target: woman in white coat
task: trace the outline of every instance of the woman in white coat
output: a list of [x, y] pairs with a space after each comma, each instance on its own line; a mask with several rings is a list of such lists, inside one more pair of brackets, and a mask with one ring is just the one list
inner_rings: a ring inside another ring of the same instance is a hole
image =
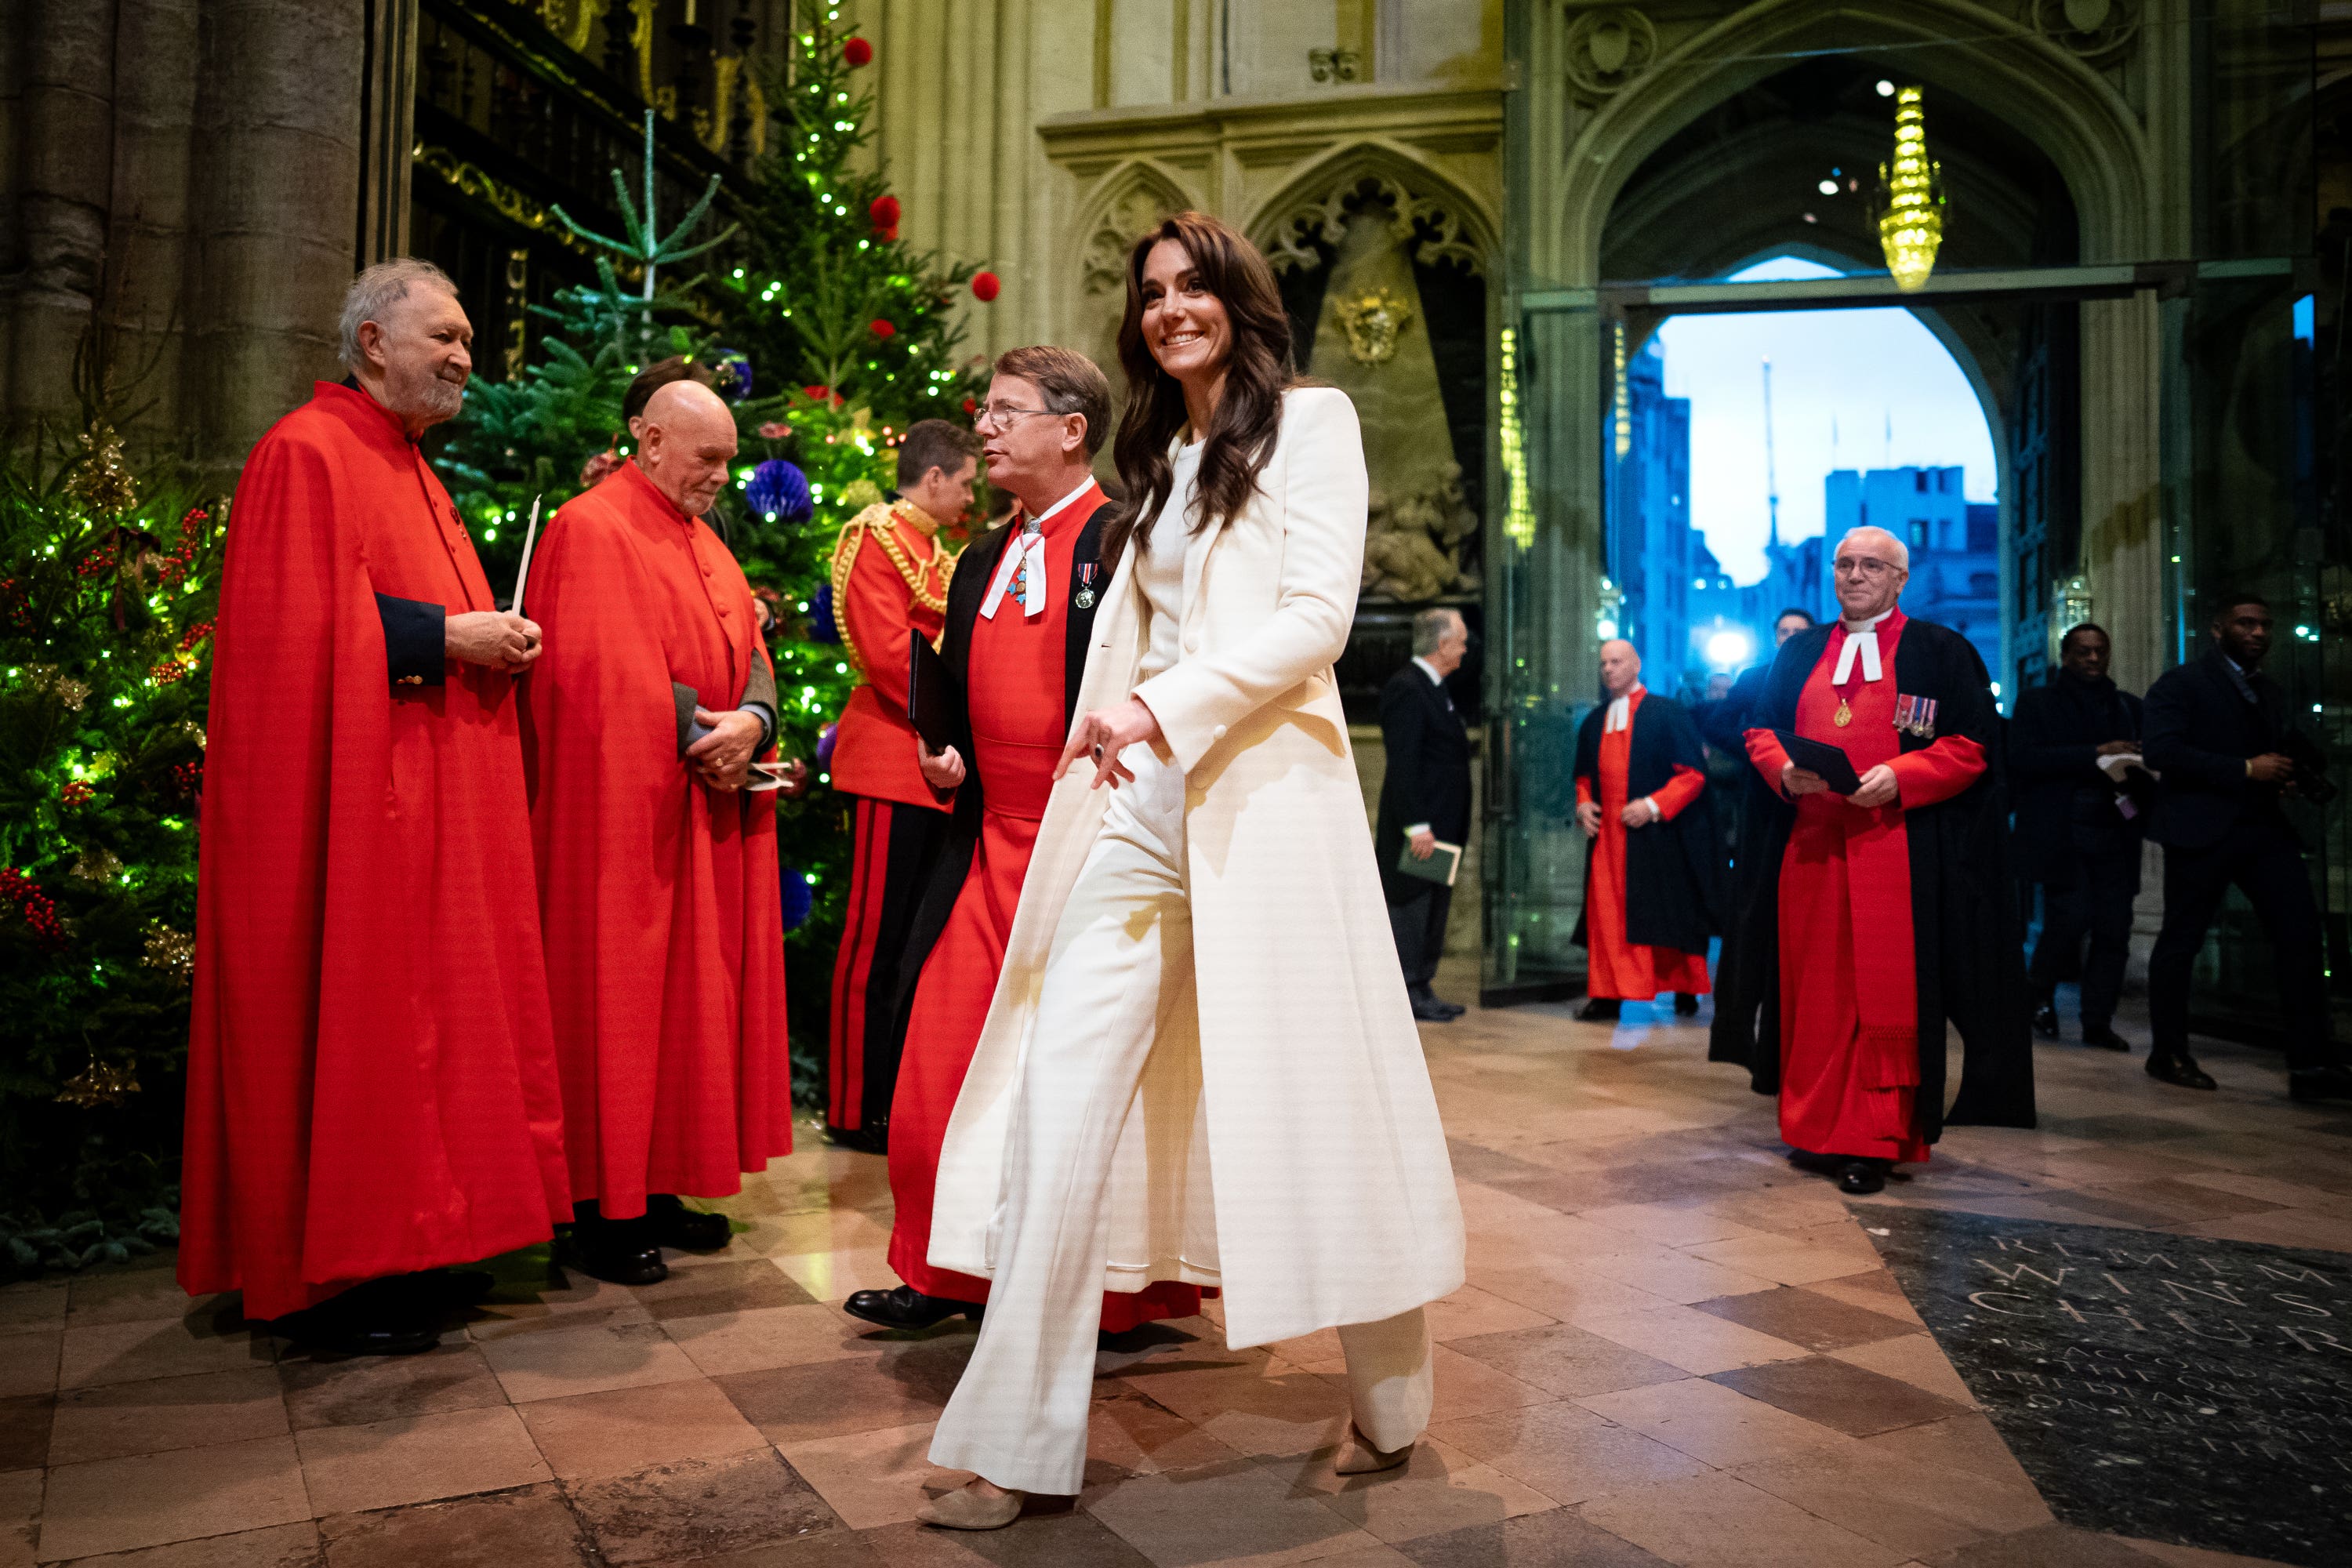
[[1099, 1293], [1171, 1278], [1223, 1288], [1228, 1343], [1238, 1348], [1337, 1327], [1348, 1358], [1355, 1424], [1339, 1466], [1352, 1474], [1403, 1463], [1428, 1418], [1432, 1365], [1422, 1307], [1462, 1284], [1464, 1234], [1443, 1132], [1391, 937], [1332, 667], [1348, 640], [1361, 570], [1368, 489], [1357, 420], [1344, 394], [1296, 384], [1285, 310], [1265, 258], [1217, 219], [1186, 213], [1168, 219], [1132, 247], [1119, 348], [1129, 392], [1114, 454], [1129, 499], [1105, 534], [1102, 595], [1074, 726], [1026, 879], [993, 1005], [946, 1135], [929, 1257], [935, 1266], [992, 1278], [991, 1302], [971, 1362], [938, 1426], [929, 1458], [981, 1478], [922, 1510], [931, 1523], [981, 1530], [1012, 1522], [1025, 1493], [1076, 1494], [1083, 1471]]

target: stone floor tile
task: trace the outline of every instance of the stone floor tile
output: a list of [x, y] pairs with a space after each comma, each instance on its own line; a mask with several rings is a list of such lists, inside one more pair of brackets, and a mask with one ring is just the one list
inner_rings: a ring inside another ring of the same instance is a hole
[[2194, 1223], [2179, 1227], [2188, 1234], [2339, 1252], [2352, 1252], [2352, 1217], [2338, 1217], [2309, 1211], [2283, 1208], [2258, 1214]]
[[1809, 1351], [1822, 1352], [1898, 1337], [1906, 1333], [1906, 1326], [1885, 1314], [1849, 1304], [1809, 1288], [1782, 1287], [1772, 1290], [1736, 1295], [1692, 1304], [1693, 1310], [1723, 1319]]
[[1947, 1418], [1965, 1412], [1967, 1405], [1928, 1393], [1912, 1384], [1875, 1373], [1834, 1357], [1815, 1355], [1800, 1360], [1735, 1369], [1710, 1374], [1710, 1381], [1853, 1436], [1860, 1437]]
[[888, 1217], [877, 1218], [856, 1209], [826, 1207], [795, 1214], [761, 1215], [751, 1235], [761, 1251], [771, 1258], [887, 1247], [891, 1232]]
[[805, 1305], [816, 1300], [772, 1261], [763, 1258], [727, 1258], [673, 1268], [667, 1279], [653, 1286], [636, 1288], [635, 1293], [655, 1321], [709, 1316], [751, 1310]]
[[602, 1563], [626, 1567], [688, 1562], [779, 1546], [818, 1532], [842, 1529], [840, 1519], [773, 1450], [765, 1449], [655, 1468], [634, 1475], [574, 1483], [567, 1489], [579, 1515], [587, 1521]]
[[891, 1289], [902, 1282], [888, 1262], [886, 1246], [876, 1246], [816, 1253], [779, 1255], [774, 1261], [809, 1300], [836, 1304], [859, 1289]]
[[278, 1348], [272, 1337], [240, 1330], [215, 1333], [194, 1319], [165, 1319], [68, 1328], [64, 1337], [58, 1387], [76, 1388], [193, 1373], [237, 1370], [273, 1363]]
[[767, 1439], [732, 1405], [725, 1393], [707, 1379], [694, 1379], [644, 1387], [569, 1396], [523, 1405], [517, 1409], [541, 1454], [557, 1477], [566, 1480], [625, 1474], [688, 1459], [716, 1458], [767, 1446]]
[[2172, 1568], [2268, 1568], [2269, 1560], [2251, 1558], [2237, 1554], [2137, 1538], [2125, 1538], [2126, 1543], [2146, 1556]]
[[1686, 1374], [1679, 1368], [1583, 1329], [1564, 1325], [1469, 1338], [1454, 1342], [1451, 1348], [1529, 1385], [1559, 1396], [1576, 1396], [1672, 1381]]
[[1423, 1439], [1402, 1468], [1366, 1476], [1342, 1477], [1333, 1472], [1333, 1455], [1318, 1456], [1300, 1475], [1300, 1482], [1322, 1493], [1333, 1512], [1380, 1540], [1393, 1544], [1426, 1535], [1441, 1534], [1555, 1508], [1554, 1500], [1495, 1468], [1434, 1439]]
[[1762, 1276], [1719, 1265], [1685, 1251], [1661, 1248], [1653, 1253], [1606, 1254], [1583, 1259], [1585, 1267], [1600, 1277], [1638, 1289], [1671, 1303], [1683, 1304], [1733, 1294], [1770, 1289], [1773, 1282]]
[[1684, 1249], [1690, 1255], [1743, 1273], [1790, 1286], [1803, 1285], [1884, 1268], [1874, 1258], [1856, 1258], [1851, 1250], [1809, 1245], [1779, 1237], [1766, 1236], [1707, 1243]]
[[0, 1568], [30, 1568], [34, 1563], [46, 1474], [37, 1468], [0, 1472]]
[[880, 1354], [720, 1375], [713, 1381], [770, 1442], [778, 1444], [905, 1425], [935, 1417], [952, 1388], [969, 1351], [965, 1344], [913, 1343], [891, 1346]]
[[927, 1457], [935, 1423], [927, 1421], [899, 1426], [794, 1442], [778, 1448], [786, 1461], [851, 1529], [867, 1529], [913, 1519], [928, 1495], [926, 1488], [943, 1491], [963, 1484], [968, 1475], [933, 1466]]
[[467, 1337], [481, 1342], [546, 1330], [651, 1321], [651, 1312], [630, 1288], [598, 1280], [585, 1273], [551, 1264], [548, 1247], [542, 1246], [500, 1256], [485, 1265], [498, 1281], [491, 1295], [475, 1308], [467, 1325]]
[[596, 1324], [506, 1336], [481, 1343], [481, 1352], [509, 1399], [518, 1402], [640, 1386], [696, 1377], [702, 1373], [661, 1326], [643, 1321]]
[[1294, 1489], [1279, 1468], [1241, 1462], [1129, 1479], [1088, 1500], [1086, 1510], [1159, 1568], [1181, 1568], [1208, 1563], [1248, 1564], [1255, 1568], [1320, 1560], [1382, 1544], [1333, 1510], [1321, 1495]]
[[321, 1568], [323, 1559], [318, 1529], [311, 1521], [191, 1540], [76, 1560], [64, 1568]]
[[1467, 1284], [1451, 1295], [1423, 1308], [1433, 1340], [1442, 1342], [1485, 1334], [1542, 1326], [1553, 1321], [1548, 1314]]
[[1344, 1433], [1349, 1407], [1347, 1393], [1330, 1380], [1278, 1360], [1269, 1359], [1261, 1363], [1177, 1368], [1139, 1368], [1122, 1375], [1119, 1382], [1166, 1407], [1240, 1454], [1278, 1456], [1306, 1453], [1337, 1441]]
[[1150, 1561], [1094, 1517], [1076, 1510], [1025, 1519], [1001, 1532], [955, 1532], [903, 1521], [845, 1538], [866, 1542], [881, 1568], [1149, 1568]]
[[0, 1335], [37, 1330], [59, 1331], [66, 1325], [70, 1280], [63, 1277], [46, 1277], [0, 1286]]
[[2159, 1562], [2134, 1542], [2053, 1523], [2034, 1530], [1979, 1542], [1937, 1554], [1927, 1560], [1934, 1568], [2150, 1568]]
[[1665, 1305], [1641, 1311], [1587, 1319], [1583, 1326], [1591, 1332], [1688, 1373], [1700, 1374], [1803, 1356], [1803, 1349], [1733, 1321], [1684, 1306]]
[[1685, 1568], [1895, 1568], [1908, 1555], [1835, 1525], [1728, 1475], [1720, 1473], [1681, 1479], [1601, 1499], [1579, 1507], [1580, 1516]]
[[1578, 1212], [1580, 1218], [1622, 1231], [1651, 1244], [1673, 1247], [1686, 1247], [1705, 1243], [1752, 1237], [1767, 1234], [1740, 1224], [1690, 1200], [1657, 1203], [1605, 1205]]
[[1739, 1468], [1736, 1473], [1744, 1480], [1832, 1522], [1908, 1555], [1924, 1557], [1986, 1538], [2035, 1528], [2051, 1522], [2050, 1509], [2021, 1474], [2006, 1479], [1965, 1467], [1929, 1464], [1865, 1445], [1862, 1458], [1846, 1453], [1802, 1454]]
[[1403, 1542], [1402, 1552], [1419, 1568], [1666, 1568], [1665, 1561], [1569, 1510], [1554, 1510]]
[[1988, 1418], [1979, 1413], [1971, 1412], [1944, 1421], [1890, 1432], [1864, 1440], [1861, 1450], [1893, 1465], [1970, 1471], [2011, 1489], [2032, 1489], [2032, 1483]]
[[[682, 1568], [689, 1562], [693, 1568], [889, 1568], [885, 1559], [877, 1553], [875, 1543], [882, 1531], [856, 1532], [844, 1529], [835, 1529], [781, 1542], [721, 1552], [711, 1555], [676, 1560], [656, 1568]], [[940, 1532], [926, 1530], [923, 1533], [936, 1535]], [[973, 1558], [974, 1563], [988, 1561], [983, 1558]]]
[[37, 1540], [37, 1556], [44, 1562], [89, 1556], [307, 1521], [313, 1513], [293, 1438], [276, 1436], [205, 1447], [61, 1466], [49, 1471]]
[[57, 1396], [47, 1393], [0, 1398], [0, 1472], [39, 1468], [47, 1462]]
[[[1556, 1396], [1442, 1344], [1433, 1346], [1434, 1396], [1430, 1420], [1433, 1423], [1551, 1401]], [[1347, 1389], [1345, 1360], [1341, 1357], [1308, 1367], [1344, 1394]]]
[[697, 1368], [711, 1376], [804, 1364], [866, 1354], [861, 1340], [866, 1327], [829, 1305], [807, 1304], [670, 1320], [662, 1326]]
[[515, 1409], [504, 1405], [397, 1418], [362, 1426], [314, 1428], [296, 1434], [311, 1502], [320, 1515], [364, 1511], [521, 1486], [553, 1479]]
[[1853, 1438], [1700, 1377], [1581, 1398], [1580, 1402], [1610, 1420], [1671, 1446], [1712, 1467], [1727, 1468], [1809, 1449], [1851, 1447]]
[[1432, 1436], [1534, 1489], [1559, 1504], [1574, 1504], [1615, 1492], [1706, 1472], [1711, 1468], [1674, 1447], [1610, 1422], [1578, 1403], [1563, 1402], [1449, 1422], [1432, 1428]]
[[47, 1463], [58, 1465], [284, 1436], [289, 1428], [275, 1368], [264, 1364], [234, 1371], [156, 1379], [64, 1391], [58, 1398]]
[[1158, 1473], [1226, 1462], [1238, 1458], [1234, 1449], [1151, 1399], [1127, 1387], [1099, 1385], [1089, 1412], [1089, 1430], [1085, 1487], [1090, 1490], [1135, 1475]]
[[153, 1321], [194, 1319], [208, 1323], [223, 1319], [241, 1325], [240, 1300], [233, 1295], [211, 1295], [192, 1299], [181, 1287], [167, 1259], [162, 1256], [142, 1260], [135, 1266], [96, 1269], [73, 1277], [69, 1293], [68, 1327]]
[[32, 1395], [48, 1395], [58, 1386], [63, 1331], [56, 1329], [34, 1329], [0, 1336], [0, 1397], [10, 1398]]
[[393, 1418], [506, 1404], [507, 1394], [478, 1344], [449, 1336], [436, 1349], [418, 1355], [396, 1357], [327, 1357], [295, 1354], [283, 1358], [276, 1368], [294, 1428], [364, 1424]]
[[1490, 1254], [1473, 1242], [1468, 1268], [1483, 1289], [1503, 1300], [1561, 1322], [1572, 1323], [1582, 1318], [1667, 1304], [1661, 1296], [1586, 1272], [1570, 1261], [1526, 1253], [1496, 1240]]
[[1974, 1408], [1978, 1401], [1931, 1335], [1918, 1332], [1869, 1343], [1838, 1348], [1829, 1352], [1837, 1359], [1903, 1381], [1955, 1404]]
[[557, 1485], [541, 1484], [509, 1490], [375, 1512], [332, 1515], [320, 1521], [327, 1568], [582, 1568], [594, 1562], [589, 1541]]
[[1916, 1331], [1925, 1325], [1889, 1272], [1861, 1273], [1815, 1283], [1802, 1288], [1828, 1299], [1885, 1315]]

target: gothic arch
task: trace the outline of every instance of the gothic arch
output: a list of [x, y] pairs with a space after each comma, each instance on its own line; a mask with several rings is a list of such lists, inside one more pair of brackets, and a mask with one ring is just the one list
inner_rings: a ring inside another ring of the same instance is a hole
[[1760, 0], [1660, 58], [1604, 100], [1566, 152], [1559, 205], [1550, 217], [1551, 267], [1538, 268], [1568, 282], [1596, 282], [1603, 237], [1617, 194], [1648, 157], [1678, 130], [1716, 103], [1772, 74], [1794, 52], [1813, 48], [1867, 53], [1871, 48], [1912, 47], [1916, 74], [1948, 91], [1962, 92], [2020, 128], [2046, 151], [2076, 203], [2084, 262], [2136, 259], [2153, 253], [2154, 203], [2146, 139], [2127, 105], [2106, 79], [2065, 48], [1969, 0]]
[[1345, 222], [1344, 203], [1370, 182], [1393, 205], [1395, 231], [1401, 242], [1419, 237], [1417, 258], [1427, 264], [1453, 260], [1483, 276], [1499, 258], [1499, 220], [1488, 204], [1409, 149], [1385, 141], [1362, 141], [1339, 147], [1297, 172], [1243, 220], [1242, 229], [1279, 268], [1306, 262], [1312, 254], [1307, 245], [1315, 238], [1336, 244]]
[[1126, 250], [1136, 237], [1164, 215], [1200, 206], [1200, 201], [1173, 172], [1149, 159], [1133, 159], [1121, 163], [1097, 183], [1082, 205], [1074, 231], [1076, 267], [1082, 295], [1092, 297], [1122, 291]]

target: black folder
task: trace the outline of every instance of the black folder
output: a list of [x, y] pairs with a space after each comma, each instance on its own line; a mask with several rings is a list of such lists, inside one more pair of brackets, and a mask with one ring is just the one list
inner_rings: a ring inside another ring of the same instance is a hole
[[1773, 733], [1791, 763], [1801, 768], [1824, 778], [1830, 790], [1842, 795], [1853, 795], [1861, 786], [1860, 779], [1846, 753], [1838, 746], [1803, 737], [1789, 731], [1775, 729]]
[[953, 715], [956, 707], [955, 679], [945, 660], [924, 637], [918, 633], [909, 636], [909, 662], [907, 706], [908, 717], [928, 749], [935, 753], [945, 751], [953, 739]]

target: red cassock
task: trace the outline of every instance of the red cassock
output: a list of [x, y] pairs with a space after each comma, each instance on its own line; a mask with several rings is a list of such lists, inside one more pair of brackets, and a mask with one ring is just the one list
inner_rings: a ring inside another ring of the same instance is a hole
[[[1601, 819], [1592, 863], [1586, 916], [1590, 959], [1588, 994], [1593, 997], [1646, 1001], [1662, 993], [1706, 994], [1710, 987], [1706, 953], [1632, 943], [1627, 939], [1626, 876], [1626, 829], [1621, 814], [1626, 804], [1633, 731], [1646, 689], [1637, 685], [1629, 695], [1629, 722], [1621, 730], [1603, 729], [1599, 750]], [[1660, 811], [1660, 822], [1670, 821], [1698, 798], [1706, 786], [1706, 775], [1689, 766], [1676, 766], [1668, 784], [1652, 795]], [[1590, 781], [1578, 778], [1579, 805], [1592, 802]]]
[[[897, 1212], [887, 1260], [902, 1280], [927, 1294], [961, 1300], [985, 1300], [988, 1281], [930, 1267], [927, 1260], [935, 1184], [947, 1126], [989, 1011], [1023, 884], [1068, 731], [1064, 710], [1067, 594], [1076, 538], [1104, 498], [1091, 489], [1045, 522], [1049, 590], [1041, 614], [1024, 616], [1019, 596], [1007, 593], [994, 616], [974, 620], [966, 695], [975, 754], [966, 762], [978, 772], [984, 803], [978, 842], [958, 900], [920, 973], [891, 1114], [888, 1173]], [[1138, 1292], [1105, 1292], [1101, 1328], [1118, 1333], [1156, 1319], [1195, 1315], [1202, 1297], [1198, 1288], [1163, 1280]]]
[[446, 493], [393, 417], [362, 391], [319, 383], [312, 401], [274, 425], [247, 458], [231, 513], [210, 697], [178, 1278], [194, 1294], [242, 1288], [246, 1315], [265, 1320], [299, 1310], [360, 1280], [465, 1261], [545, 1240], [569, 1211], [513, 679], [477, 665], [448, 662], [443, 684], [393, 685], [376, 595], [440, 605], [449, 614], [494, 608], [490, 589]]
[[[1858, 774], [1887, 763], [1900, 781], [1898, 803], [1864, 812], [1827, 791], [1801, 796], [1781, 866], [1778, 894], [1782, 1068], [1779, 1121], [1784, 1142], [1810, 1152], [1925, 1162], [1929, 1149], [1914, 1132], [1913, 1109], [1919, 1079], [1917, 1005], [1906, 808], [1940, 804], [1965, 790], [1986, 768], [1982, 747], [1964, 736], [1948, 735], [1904, 755], [1895, 724], [1899, 641], [1906, 619], [1897, 610], [1878, 626], [1883, 678], [1867, 681], [1859, 659], [1842, 688], [1832, 679], [1848, 634], [1838, 625], [1798, 699], [1795, 732], [1843, 747]], [[1749, 758], [1776, 790], [1788, 756], [1768, 728], [1746, 733]], [[1851, 706], [1848, 724], [1834, 722], [1842, 703]]]
[[773, 795], [715, 790], [698, 781], [679, 755], [674, 683], [693, 688], [699, 706], [719, 711], [737, 707], [754, 669], [769, 670], [748, 583], [712, 529], [675, 508], [631, 462], [555, 513], [529, 573], [525, 613], [543, 627], [545, 652], [523, 679], [524, 728], [546, 963], [562, 1075], [572, 1199], [594, 1199], [612, 1219], [643, 1214], [648, 1192], [710, 1196], [739, 1191], [741, 1173], [791, 1150], [791, 1096]]

